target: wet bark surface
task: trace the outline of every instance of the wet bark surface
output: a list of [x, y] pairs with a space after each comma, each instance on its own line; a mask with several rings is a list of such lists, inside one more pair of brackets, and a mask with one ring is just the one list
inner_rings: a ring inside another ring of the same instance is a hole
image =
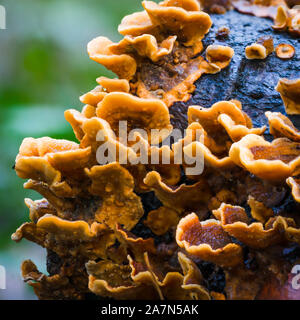
[[[176, 127], [182, 129], [186, 128], [187, 124], [187, 110], [189, 105], [199, 105], [203, 107], [209, 107], [213, 104], [221, 100], [227, 100], [236, 99], [242, 102], [243, 110], [251, 117], [254, 127], [258, 127], [268, 123], [264, 115], [265, 111], [281, 112], [286, 115], [283, 103], [279, 93], [274, 89], [278, 82], [279, 78], [287, 78], [291, 79], [300, 78], [300, 39], [295, 38], [284, 32], [274, 32], [272, 28], [273, 21], [269, 19], [256, 17], [239, 13], [235, 11], [230, 11], [223, 15], [210, 14], [214, 24], [209, 33], [203, 41], [204, 51], [208, 45], [217, 44], [229, 46], [234, 49], [235, 54], [229, 66], [216, 74], [204, 74], [196, 83], [196, 89], [191, 98], [188, 102], [177, 102], [170, 109], [170, 113], [174, 116], [171, 123]], [[272, 35], [274, 42], [274, 47], [281, 43], [286, 43], [294, 46], [296, 53], [292, 60], [282, 60], [278, 58], [274, 52], [263, 60], [248, 60], [245, 56], [245, 47], [257, 41], [258, 37]], [[218, 29], [224, 26], [230, 28], [230, 33], [228, 37], [221, 38], [216, 36]], [[288, 116], [299, 129], [300, 127], [300, 116]]]

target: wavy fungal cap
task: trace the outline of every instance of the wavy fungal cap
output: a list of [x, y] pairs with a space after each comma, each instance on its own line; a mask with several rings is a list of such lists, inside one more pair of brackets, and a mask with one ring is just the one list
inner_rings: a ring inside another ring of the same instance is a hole
[[253, 134], [249, 134], [231, 146], [229, 153], [230, 158], [238, 165], [244, 168], [260, 178], [272, 181], [281, 181], [285, 179], [289, 176], [299, 172], [300, 159], [299, 148], [300, 147], [299, 143], [293, 142], [285, 138], [279, 138], [270, 143], [266, 141], [261, 137]]
[[269, 122], [270, 132], [275, 138], [282, 137], [286, 137], [293, 141], [298, 142], [300, 142], [300, 134], [299, 130], [295, 127], [288, 117], [285, 116], [279, 112], [273, 112], [267, 111], [265, 114]]
[[300, 113], [300, 78], [298, 79], [291, 79], [281, 78], [283, 79], [279, 79], [279, 81], [275, 89], [279, 92], [284, 103], [286, 113], [291, 115]]
[[278, 58], [285, 60], [293, 58], [295, 54], [295, 49], [292, 45], [288, 44], [287, 44], [281, 43], [283, 44], [279, 44], [276, 48], [276, 54]]
[[231, 242], [231, 238], [223, 229], [219, 221], [213, 219], [200, 222], [196, 214], [192, 213], [181, 219], [177, 227], [176, 236], [177, 245], [185, 249], [188, 253], [201, 259], [215, 263], [224, 267], [232, 267], [242, 262], [242, 250], [240, 246]]

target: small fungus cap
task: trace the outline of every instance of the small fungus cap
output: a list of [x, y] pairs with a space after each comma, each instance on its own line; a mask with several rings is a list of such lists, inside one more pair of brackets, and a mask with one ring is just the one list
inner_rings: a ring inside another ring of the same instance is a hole
[[300, 78], [298, 79], [290, 79], [282, 78], [280, 79], [279, 79], [278, 83], [275, 89], [279, 92], [284, 103], [285, 108], [287, 114], [299, 114], [300, 112]]

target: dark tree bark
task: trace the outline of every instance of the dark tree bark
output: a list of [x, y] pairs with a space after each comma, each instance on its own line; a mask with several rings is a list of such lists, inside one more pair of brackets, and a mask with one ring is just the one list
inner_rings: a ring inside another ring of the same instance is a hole
[[[243, 109], [251, 118], [255, 127], [261, 126], [267, 123], [267, 119], [264, 115], [265, 111], [281, 112], [286, 115], [280, 94], [274, 89], [278, 82], [279, 78], [287, 78], [291, 79], [300, 78], [300, 39], [294, 38], [286, 32], [275, 33], [272, 28], [272, 20], [239, 13], [235, 11], [230, 11], [223, 15], [211, 15], [214, 24], [209, 33], [204, 40], [204, 49], [209, 45], [214, 44], [218, 44], [230, 46], [234, 49], [235, 54], [230, 64], [227, 68], [216, 74], [204, 74], [196, 83], [196, 89], [191, 99], [187, 103], [177, 102], [170, 109], [170, 113], [174, 115], [173, 126], [183, 129], [187, 127], [187, 110], [189, 105], [199, 105], [205, 107], [210, 107], [213, 103], [223, 100], [237, 99], [242, 102]], [[245, 56], [245, 47], [257, 41], [258, 38], [270, 34], [273, 38], [275, 47], [281, 43], [287, 43], [293, 45], [296, 51], [294, 58], [289, 60], [282, 60], [278, 58], [274, 52], [264, 60], [248, 60]], [[222, 39], [216, 37], [217, 30], [224, 25], [231, 30], [229, 36]], [[288, 116], [299, 129], [300, 126], [300, 116]]]

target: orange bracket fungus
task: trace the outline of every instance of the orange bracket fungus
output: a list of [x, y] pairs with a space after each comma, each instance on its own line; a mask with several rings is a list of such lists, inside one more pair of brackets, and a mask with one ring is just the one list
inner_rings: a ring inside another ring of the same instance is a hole
[[12, 235], [12, 239], [18, 242], [24, 238], [34, 242], [54, 252], [60, 256], [71, 256], [75, 257], [88, 258], [92, 259], [96, 257], [107, 257], [106, 252], [107, 248], [113, 245], [115, 241], [115, 237], [112, 231], [103, 225], [95, 222], [90, 227], [86, 221], [68, 221], [52, 215], [46, 214], [39, 219], [36, 223], [31, 222], [25, 223]]
[[256, 200], [255, 198], [250, 195], [247, 202], [251, 209], [251, 214], [254, 219], [260, 222], [265, 223], [269, 218], [274, 216], [274, 213], [272, 209], [267, 207], [264, 203], [261, 202]]
[[278, 6], [281, 5], [286, 6], [285, 1], [283, 0], [237, 0], [232, 3], [235, 9], [243, 13], [254, 15], [258, 17], [262, 17], [275, 18]]
[[91, 261], [87, 264], [87, 268], [89, 275], [89, 286], [90, 290], [100, 296], [121, 299], [132, 299], [136, 300], [143, 299], [163, 299], [190, 300], [194, 299], [201, 300], [209, 300], [210, 296], [206, 289], [202, 285], [202, 276], [200, 271], [194, 263], [182, 253], [178, 253], [178, 260], [182, 269], [183, 274], [176, 272], [169, 272], [164, 275], [157, 274], [152, 268], [147, 254], [145, 253], [145, 257], [144, 262], [136, 262], [128, 255], [130, 269], [126, 266], [112, 265], [108, 262], [103, 261], [96, 263]]
[[294, 201], [300, 202], [300, 181], [299, 179], [295, 179], [291, 177], [289, 177], [286, 181], [289, 186], [291, 187], [293, 198], [296, 200]]
[[153, 171], [153, 172], [148, 173], [144, 180], [145, 184], [150, 187], [155, 193], [158, 199], [167, 207], [171, 208], [180, 213], [185, 209], [194, 209], [198, 208], [201, 204], [205, 203], [210, 197], [210, 192], [207, 185], [204, 181], [199, 181], [192, 185], [182, 185], [175, 189], [169, 187], [164, 183], [162, 181], [160, 176], [157, 172]]
[[260, 222], [249, 223], [249, 220], [244, 208], [236, 206], [229, 205], [223, 203], [218, 210], [213, 211], [213, 214], [220, 219], [223, 228], [228, 234], [237, 239], [248, 246], [252, 248], [265, 248], [280, 242], [284, 241], [284, 235], [282, 231], [284, 228], [282, 221], [283, 218], [279, 217], [276, 219], [271, 218], [266, 222], [265, 226]]
[[300, 113], [300, 79], [294, 79], [294, 80], [283, 78], [281, 79], [280, 79], [276, 87], [276, 89], [280, 94], [285, 106], [286, 112], [287, 114], [291, 114], [291, 115]]
[[292, 123], [289, 118], [278, 112], [271, 112], [269, 111], [265, 113], [265, 114], [268, 119], [270, 128], [270, 133], [276, 138], [280, 137], [284, 137], [288, 138], [293, 141], [298, 142], [300, 142], [300, 133], [298, 129]]
[[183, 1], [165, 1], [157, 3], [150, 1], [142, 1], [144, 11], [135, 13], [125, 17], [122, 21], [118, 30], [125, 37], [117, 44], [104, 37], [97, 37], [88, 44], [88, 52], [91, 59], [101, 64], [117, 74], [119, 78], [129, 80], [130, 84], [130, 92], [142, 98], [160, 98], [169, 106], [176, 101], [187, 101], [195, 88], [193, 84], [202, 74], [218, 72], [229, 64], [234, 51], [229, 47], [224, 55], [222, 50], [217, 57], [226, 58], [225, 62], [220, 60], [221, 66], [214, 68], [198, 54], [202, 51], [203, 46], [201, 41], [212, 25], [209, 15], [200, 10], [199, 3], [195, 0], [185, 0]]
[[213, 219], [200, 222], [196, 214], [192, 213], [181, 219], [177, 227], [176, 236], [176, 240], [178, 245], [186, 250], [190, 254], [204, 260], [212, 262], [225, 267], [231, 267], [242, 262], [242, 249], [238, 244], [233, 243], [229, 235], [224, 231], [220, 222]]
[[231, 48], [227, 46], [217, 45], [209, 45], [206, 50], [206, 58], [210, 65], [216, 68], [216, 72], [217, 72], [224, 68], [228, 66], [234, 54], [234, 50]]
[[271, 143], [265, 140], [260, 136], [249, 134], [241, 139], [240, 141], [233, 144], [229, 152], [229, 155], [233, 162], [249, 171], [260, 178], [272, 181], [280, 181], [284, 180], [291, 175], [299, 173], [300, 164], [299, 143], [291, 141], [286, 138], [280, 138], [276, 139]]
[[204, 133], [204, 143], [194, 142], [185, 148], [185, 151], [196, 149], [200, 149], [204, 156], [205, 162], [208, 166], [216, 168], [228, 168], [233, 166], [233, 162], [228, 156], [228, 152], [233, 141], [239, 141], [242, 137], [251, 133], [256, 134], [261, 134], [265, 131], [266, 127], [258, 128], [252, 128], [252, 124], [251, 120], [241, 109], [241, 105], [236, 101], [221, 101], [216, 103], [210, 108], [204, 108], [197, 106], [191, 106], [188, 110], [188, 123], [197, 122], [203, 127]]
[[[78, 293], [78, 289], [74, 288], [74, 285], [69, 277], [67, 273], [62, 272], [51, 276], [47, 276], [40, 272], [39, 271], [34, 263], [30, 260], [25, 260], [22, 264], [21, 270], [24, 281], [33, 287], [35, 293], [39, 299], [44, 300], [62, 300], [60, 299], [76, 300], [83, 299], [86, 292], [85, 288], [87, 284], [83, 276], [80, 274], [83, 270], [78, 269], [74, 278], [78, 287], [79, 287], [83, 290]], [[74, 269], [79, 266], [78, 265], [74, 265]]]
[[278, 58], [283, 59], [290, 59], [294, 57], [295, 53], [295, 49], [292, 45], [288, 44], [281, 43], [283, 44], [279, 44], [276, 48], [276, 54]]
[[[230, 9], [231, 1], [166, 0], [161, 2], [142, 1], [143, 10], [124, 17], [118, 28], [122, 38], [117, 44], [104, 37], [97, 37], [88, 44], [88, 53], [91, 58], [116, 74], [117, 78], [98, 77], [96, 87], [80, 97], [83, 106], [81, 111], [73, 109], [65, 111], [65, 117], [71, 126], [78, 142], [48, 138], [24, 138], [15, 162], [15, 171], [19, 177], [27, 180], [23, 188], [35, 190], [42, 196], [39, 200], [24, 199], [29, 211], [29, 221], [22, 224], [12, 235], [12, 240], [18, 242], [25, 238], [47, 249], [47, 275], [40, 272], [31, 260], [24, 261], [21, 268], [24, 281], [31, 285], [39, 299], [84, 299], [88, 298], [186, 300], [264, 299], [270, 296], [290, 297], [286, 288], [295, 253], [299, 251], [300, 239], [299, 201], [300, 197], [300, 134], [296, 124], [284, 114], [248, 99], [244, 89], [238, 99], [231, 87], [218, 99], [214, 88], [208, 93], [198, 91], [186, 105], [195, 89], [195, 81], [205, 74], [199, 82], [215, 81], [216, 73], [229, 74], [231, 80], [233, 68], [247, 70], [248, 66], [258, 64], [264, 65], [271, 61], [288, 64], [294, 61], [282, 61], [273, 57], [262, 62], [245, 60], [241, 49], [232, 67], [227, 68], [235, 55], [233, 48], [204, 38], [212, 26], [212, 19], [202, 9], [219, 14]], [[238, 10], [260, 16], [275, 18], [275, 30], [286, 30], [298, 35], [298, 11], [287, 7], [282, 0], [238, 0], [231, 3]], [[282, 98], [287, 114], [300, 114], [300, 80], [280, 79], [276, 88]], [[249, 58], [266, 58], [273, 50], [273, 38], [269, 36], [260, 38], [246, 50]], [[262, 124], [257, 127], [256, 111], [265, 108], [270, 131]], [[223, 27], [219, 30], [221, 43], [232, 40], [235, 30], [227, 37], [229, 30]], [[293, 52], [285, 50], [286, 45], [278, 45], [276, 54], [281, 58], [292, 57]], [[207, 99], [208, 105], [200, 103], [197, 94]], [[185, 120], [177, 127], [178, 113]], [[274, 96], [279, 97], [274, 88]]]
[[267, 37], [262, 37], [258, 39], [256, 43], [250, 45], [245, 48], [245, 54], [247, 59], [264, 59], [274, 51], [274, 49], [273, 40], [271, 36]]
[[283, 5], [282, 5], [277, 8], [277, 13], [275, 17], [274, 18], [274, 22], [273, 29], [279, 31], [283, 31], [287, 30], [291, 34], [299, 37], [300, 35], [300, 28], [299, 24], [300, 18], [300, 12], [299, 8], [294, 8], [290, 9], [287, 7]]
[[[170, 121], [170, 117], [168, 109], [163, 102], [157, 99], [141, 99], [127, 93], [109, 93], [98, 105], [96, 112], [98, 117], [107, 121], [110, 125], [113, 131], [119, 136], [118, 130], [120, 121], [125, 120], [129, 122], [128, 131], [137, 128], [146, 130], [149, 136], [151, 136], [151, 129], [159, 129], [157, 130], [165, 129], [171, 132], [172, 128]], [[159, 139], [153, 137], [153, 141], [149, 140], [154, 144], [160, 143]]]
[[102, 203], [101, 208], [95, 212], [95, 217], [97, 221], [104, 223], [112, 228], [113, 228], [116, 223], [122, 223], [129, 230], [136, 224], [143, 214], [143, 210], [141, 202], [138, 196], [133, 192], [134, 186], [134, 179], [127, 170], [117, 163], [113, 163], [103, 166], [95, 166], [91, 169], [86, 171], [92, 182], [89, 190], [91, 194], [96, 195], [102, 198]]

